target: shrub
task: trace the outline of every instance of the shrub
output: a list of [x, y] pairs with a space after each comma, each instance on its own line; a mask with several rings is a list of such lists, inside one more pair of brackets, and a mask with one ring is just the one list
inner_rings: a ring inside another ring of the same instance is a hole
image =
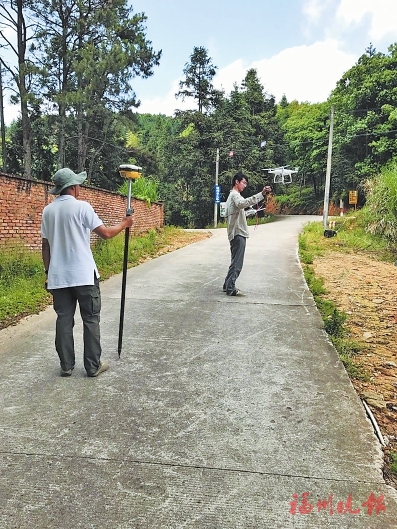
[[[132, 196], [139, 199], [144, 200], [150, 205], [154, 202], [158, 200], [158, 184], [154, 180], [150, 178], [146, 178], [141, 176], [131, 184]], [[119, 189], [119, 193], [120, 193], [126, 196], [128, 195], [128, 181], [125, 181]]]
[[43, 266], [41, 256], [39, 252], [33, 252], [26, 248], [21, 244], [16, 243], [11, 246], [5, 246], [0, 249], [0, 284], [3, 286], [9, 286], [17, 279], [28, 278], [32, 277], [39, 273], [43, 272]]
[[397, 247], [397, 160], [395, 159], [382, 169], [381, 173], [372, 179], [365, 182], [364, 186], [367, 198], [366, 229], [369, 233], [384, 237], [393, 247]]

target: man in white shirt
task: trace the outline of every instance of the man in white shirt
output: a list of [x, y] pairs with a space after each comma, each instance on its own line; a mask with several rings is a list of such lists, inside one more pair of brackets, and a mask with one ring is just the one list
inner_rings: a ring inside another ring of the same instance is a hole
[[95, 377], [109, 369], [108, 362], [101, 362], [100, 319], [101, 301], [99, 283], [99, 273], [94, 260], [90, 245], [90, 236], [91, 230], [103, 239], [112, 238], [125, 229], [132, 226], [133, 220], [131, 216], [125, 216], [120, 223], [110, 227], [106, 227], [88, 202], [77, 200], [80, 192], [80, 186], [87, 178], [86, 172], [77, 174], [67, 167], [57, 171], [54, 176], [55, 187], [49, 193], [59, 196], [43, 209], [41, 230], [42, 236], [42, 257], [47, 277], [47, 287], [53, 296], [53, 306], [57, 314], [55, 346], [60, 360], [61, 376], [70, 376], [75, 366], [75, 357], [73, 331], [75, 310], [78, 302], [83, 323], [84, 353], [84, 366], [88, 377]]
[[223, 289], [228, 295], [235, 296], [239, 294], [239, 290], [236, 288], [235, 283], [242, 270], [245, 252], [246, 240], [249, 236], [248, 227], [244, 208], [254, 205], [264, 199], [271, 190], [270, 186], [265, 186], [261, 192], [248, 198], [242, 198], [241, 193], [246, 187], [248, 183], [248, 179], [244, 174], [239, 172], [233, 177], [231, 190], [226, 203], [227, 233], [230, 244], [231, 256], [231, 262], [224, 282]]

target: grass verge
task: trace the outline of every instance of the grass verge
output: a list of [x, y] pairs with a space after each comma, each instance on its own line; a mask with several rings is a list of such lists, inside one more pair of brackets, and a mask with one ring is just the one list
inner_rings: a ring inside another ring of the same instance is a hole
[[[312, 223], [307, 225], [302, 232], [299, 239], [299, 253], [305, 277], [323, 319], [325, 328], [338, 354], [355, 386], [359, 387], [363, 383], [371, 382], [372, 373], [368, 374], [355, 358], [359, 354], [367, 351], [367, 344], [356, 341], [349, 338], [349, 315], [340, 310], [335, 303], [327, 298], [327, 292], [321, 277], [316, 277], [313, 265], [317, 257], [322, 256], [326, 258], [328, 251], [333, 252], [362, 254], [378, 261], [383, 261], [392, 263], [396, 262], [396, 253], [386, 239], [372, 235], [365, 230], [365, 217], [367, 213], [363, 211], [347, 217], [335, 219], [335, 228], [338, 236], [331, 238], [324, 237], [324, 229], [321, 223]], [[386, 482], [397, 487], [397, 455], [395, 439], [391, 436], [388, 446], [384, 450], [384, 466], [383, 471]], [[382, 412], [378, 411], [382, 418]]]
[[386, 245], [377, 239], [373, 240], [372, 236], [365, 233], [363, 229], [357, 226], [356, 217], [350, 218], [342, 218], [335, 227], [338, 231], [338, 236], [331, 240], [324, 237], [323, 233], [324, 229], [321, 223], [317, 222], [310, 223], [305, 226], [299, 237], [299, 254], [305, 278], [309, 288], [313, 296], [324, 322], [324, 326], [349, 376], [359, 380], [368, 380], [368, 374], [354, 362], [355, 355], [364, 349], [365, 345], [349, 338], [346, 323], [348, 316], [344, 311], [340, 310], [335, 303], [327, 298], [327, 293], [322, 278], [316, 276], [312, 265], [315, 257], [324, 255], [327, 250], [334, 249], [341, 251], [350, 251], [367, 250], [369, 246], [386, 260], [388, 254]]

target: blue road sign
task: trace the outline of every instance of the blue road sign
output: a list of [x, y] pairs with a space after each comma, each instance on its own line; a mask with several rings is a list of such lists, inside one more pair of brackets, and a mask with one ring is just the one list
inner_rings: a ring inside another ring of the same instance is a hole
[[218, 204], [221, 202], [221, 186], [216, 184], [213, 189], [214, 198], [214, 202]]

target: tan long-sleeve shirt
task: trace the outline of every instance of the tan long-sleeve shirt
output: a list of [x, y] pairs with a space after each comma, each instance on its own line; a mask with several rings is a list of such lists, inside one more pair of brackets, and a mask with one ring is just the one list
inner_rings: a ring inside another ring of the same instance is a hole
[[226, 202], [227, 231], [229, 242], [237, 235], [240, 235], [247, 238], [249, 237], [248, 227], [246, 218], [244, 208], [254, 205], [261, 201], [264, 197], [261, 192], [248, 198], [243, 198], [241, 194], [232, 188]]

